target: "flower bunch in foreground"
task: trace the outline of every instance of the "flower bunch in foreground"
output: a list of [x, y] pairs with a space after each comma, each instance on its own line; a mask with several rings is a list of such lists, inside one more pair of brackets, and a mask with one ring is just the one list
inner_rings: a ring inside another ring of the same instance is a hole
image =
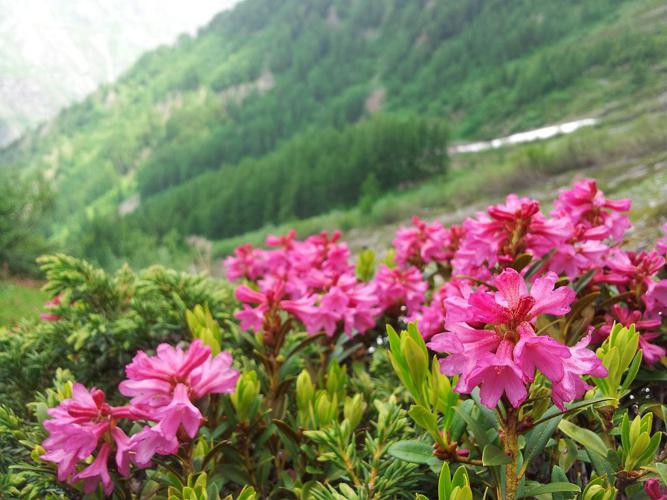
[[537, 370], [552, 382], [552, 400], [559, 408], [564, 409], [564, 403], [580, 397], [590, 387], [581, 379], [581, 375], [606, 376], [606, 370], [593, 351], [586, 348], [591, 338], [587, 336], [571, 348], [548, 336], [536, 334], [535, 319], [542, 314], [563, 315], [568, 312], [576, 294], [568, 287], [553, 288], [558, 278], [553, 272], [535, 280], [529, 290], [523, 276], [509, 267], [494, 279], [495, 291], [477, 290], [464, 299], [450, 298], [445, 301], [448, 312], [445, 332], [434, 336], [428, 345], [432, 350], [450, 355], [441, 361], [441, 369], [447, 376], [460, 375], [456, 388], [457, 392], [469, 393], [479, 385], [482, 404], [492, 409], [504, 395], [514, 408], [520, 406], [527, 398], [527, 385], [534, 381]]
[[[149, 356], [141, 350], [126, 368], [127, 379], [120, 384], [120, 393], [132, 398], [129, 405], [114, 408], [107, 403], [103, 391], [94, 388], [89, 391], [81, 384], [73, 384], [72, 396], [48, 411], [51, 418], [43, 423], [50, 436], [42, 443], [46, 451], [41, 458], [58, 465], [58, 479], [73, 484], [83, 480], [85, 493], [93, 492], [101, 481], [105, 495], [109, 495], [114, 487], [109, 470], [109, 459], [113, 456], [116, 471], [122, 476], [129, 477], [131, 464], [141, 468], [150, 467], [152, 456], [175, 454], [181, 441], [194, 438], [205, 419], [195, 404], [209, 394], [232, 393], [240, 374], [231, 367], [232, 357], [225, 351], [212, 358], [210, 348], [195, 339], [187, 350], [165, 344], [159, 345], [156, 356]], [[129, 436], [120, 427], [126, 421], [143, 421], [147, 424], [142, 431]], [[85, 467], [85, 462], [91, 455], [95, 458]]]

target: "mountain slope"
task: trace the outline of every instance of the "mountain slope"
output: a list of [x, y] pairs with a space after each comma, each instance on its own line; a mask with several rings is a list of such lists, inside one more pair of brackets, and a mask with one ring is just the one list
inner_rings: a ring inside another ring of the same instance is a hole
[[[316, 191], [327, 187], [323, 179], [312, 176], [308, 151], [327, 163], [329, 171], [345, 171], [334, 156], [325, 154], [330, 133], [344, 133], [377, 113], [414, 128], [448, 125], [453, 138], [482, 138], [595, 112], [635, 99], [640, 93], [660, 93], [665, 70], [662, 48], [667, 40], [664, 21], [666, 12], [659, 0], [624, 2], [617, 0], [543, 0], [515, 2], [496, 0], [379, 0], [375, 1], [313, 0], [246, 0], [231, 11], [220, 14], [195, 38], [183, 38], [174, 46], [147, 53], [123, 78], [62, 113], [59, 118], [0, 153], [0, 165], [47, 175], [58, 193], [51, 234], [62, 243], [81, 241], [85, 236], [107, 234], [110, 240], [120, 239], [113, 231], [163, 236], [174, 231], [183, 235], [226, 236], [296, 216], [310, 185]], [[272, 193], [258, 186], [271, 180], [271, 158], [279, 157], [285, 151], [289, 177], [272, 178]], [[355, 203], [364, 193], [357, 188], [349, 199], [322, 203], [307, 215]], [[368, 177], [366, 194], [373, 192], [373, 180], [363, 172], [348, 172], [356, 187]], [[254, 203], [256, 197], [276, 196], [279, 209]], [[243, 182], [244, 172], [253, 172], [253, 182]], [[396, 189], [398, 184], [384, 185], [374, 189]], [[419, 116], [422, 124], [404, 117]], [[236, 213], [234, 225], [227, 220]]]
[[89, 94], [101, 83], [113, 81], [144, 51], [165, 43], [171, 43], [179, 33], [192, 32], [207, 21], [216, 13], [234, 3], [227, 0], [198, 0], [186, 3], [157, 0], [128, 1], [92, 0], [0, 0], [0, 145], [7, 143], [26, 128], [52, 116], [64, 106]]

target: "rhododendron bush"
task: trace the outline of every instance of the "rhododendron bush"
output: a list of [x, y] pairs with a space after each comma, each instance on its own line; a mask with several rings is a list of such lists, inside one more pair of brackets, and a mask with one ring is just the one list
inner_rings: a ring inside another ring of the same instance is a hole
[[[338, 232], [319, 234], [300, 240], [294, 232], [268, 238], [264, 249], [242, 244], [225, 262], [228, 284], [171, 275], [169, 294], [137, 295], [146, 281], [106, 277], [89, 268], [86, 280], [72, 278], [77, 261], [47, 261], [52, 299], [40, 320], [0, 339], [5, 349], [0, 366], [15, 366], [35, 355], [33, 343], [56, 338], [62, 356], [46, 373], [54, 386], [43, 386], [28, 405], [12, 392], [35, 386], [25, 368], [16, 374], [5, 367], [0, 393], [7, 402], [0, 408], [2, 493], [12, 497], [218, 498], [376, 499], [381, 498], [551, 498], [556, 499], [667, 498], [664, 386], [667, 362], [664, 337], [667, 308], [667, 236], [647, 248], [626, 248], [631, 201], [608, 199], [593, 180], [583, 180], [559, 194], [548, 214], [535, 199], [514, 195], [453, 227], [417, 219], [400, 229], [385, 256], [365, 250], [355, 257]], [[118, 369], [95, 370], [95, 353], [113, 338]], [[132, 338], [127, 324], [140, 325], [145, 334]]]

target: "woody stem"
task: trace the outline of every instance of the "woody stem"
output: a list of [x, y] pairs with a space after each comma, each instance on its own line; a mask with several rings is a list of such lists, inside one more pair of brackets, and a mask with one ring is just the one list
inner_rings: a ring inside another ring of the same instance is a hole
[[508, 405], [506, 420], [504, 422], [504, 448], [505, 454], [509, 456], [511, 460], [506, 466], [505, 487], [505, 500], [515, 500], [516, 498], [518, 484], [517, 469], [518, 447], [518, 435], [517, 431], [518, 423], [518, 419], [517, 410]]

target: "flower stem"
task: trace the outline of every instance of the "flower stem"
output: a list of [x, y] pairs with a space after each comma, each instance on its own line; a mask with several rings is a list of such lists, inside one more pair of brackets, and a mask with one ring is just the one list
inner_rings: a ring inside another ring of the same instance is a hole
[[518, 422], [518, 411], [510, 406], [508, 406], [506, 418], [504, 422], [504, 451], [512, 460], [506, 465], [505, 488], [505, 500], [515, 500], [518, 486], [517, 466], [518, 452], [518, 436], [517, 432]]

